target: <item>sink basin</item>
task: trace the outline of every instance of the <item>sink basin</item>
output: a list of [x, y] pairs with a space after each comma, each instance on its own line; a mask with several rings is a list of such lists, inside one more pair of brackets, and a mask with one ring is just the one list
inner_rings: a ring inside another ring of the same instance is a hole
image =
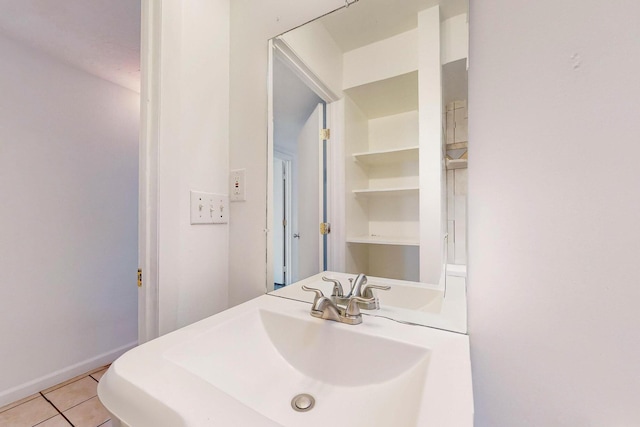
[[[99, 383], [99, 395], [106, 408], [126, 426], [149, 425], [178, 427], [203, 425], [204, 420], [215, 420], [220, 425], [308, 427], [332, 425], [341, 426], [472, 426], [472, 408], [468, 340], [466, 336], [422, 327], [403, 325], [384, 319], [366, 317], [361, 325], [352, 326], [310, 317], [308, 304], [284, 299], [263, 296], [136, 348], [115, 362]], [[292, 397], [303, 393], [313, 396], [316, 404], [307, 413], [292, 410]], [[143, 421], [141, 414], [163, 412], [163, 418]]]
[[[203, 379], [269, 418], [287, 426], [321, 426], [336, 415], [336, 408], [343, 408], [348, 401], [349, 411], [341, 412], [340, 418], [347, 425], [387, 426], [394, 425], [415, 425], [430, 353], [428, 349], [404, 343], [357, 332], [352, 328], [315, 319], [308, 315], [303, 318], [285, 315], [263, 309], [253, 310], [218, 327], [167, 353], [166, 358]], [[299, 413], [291, 410], [291, 398], [301, 393], [311, 394], [317, 401], [312, 413]]]

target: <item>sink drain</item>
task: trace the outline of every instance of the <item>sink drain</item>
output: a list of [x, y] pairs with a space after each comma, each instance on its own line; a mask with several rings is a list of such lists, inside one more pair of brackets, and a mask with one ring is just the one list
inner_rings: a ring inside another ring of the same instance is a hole
[[294, 410], [298, 412], [306, 412], [310, 410], [314, 407], [315, 403], [314, 397], [309, 394], [300, 394], [295, 396], [291, 401], [291, 405]]

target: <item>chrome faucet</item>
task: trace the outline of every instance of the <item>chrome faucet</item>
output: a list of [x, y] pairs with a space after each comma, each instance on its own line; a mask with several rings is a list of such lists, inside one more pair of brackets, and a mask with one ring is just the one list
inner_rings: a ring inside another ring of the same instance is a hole
[[330, 278], [323, 276], [322, 275], [322, 280], [326, 282], [331, 282], [334, 284], [332, 294], [331, 296], [335, 303], [335, 297], [343, 297], [344, 293], [343, 288], [339, 280]]
[[352, 283], [352, 285], [349, 293], [347, 296], [347, 298], [354, 296], [361, 296], [361, 287], [367, 283], [367, 276], [362, 273], [360, 273]]
[[337, 297], [337, 303], [349, 300], [355, 297], [359, 297], [363, 299], [358, 304], [361, 309], [374, 310], [380, 308], [379, 301], [377, 297], [373, 294], [372, 289], [385, 290], [389, 290], [390, 286], [384, 286], [372, 284], [368, 284], [366, 275], [359, 273], [352, 284], [349, 294], [341, 299]]
[[358, 304], [362, 302], [370, 302], [367, 299], [355, 296], [350, 298], [345, 308], [340, 307], [330, 299], [323, 295], [321, 290], [303, 285], [302, 288], [304, 291], [315, 292], [315, 297], [312, 306], [311, 315], [318, 318], [354, 325], [362, 323], [362, 316]]

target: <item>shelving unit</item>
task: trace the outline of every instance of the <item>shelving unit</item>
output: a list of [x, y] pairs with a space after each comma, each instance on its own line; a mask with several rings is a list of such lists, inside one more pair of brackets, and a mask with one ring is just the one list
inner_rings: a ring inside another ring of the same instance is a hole
[[[347, 271], [352, 273], [363, 272], [370, 275], [409, 280], [419, 280], [419, 159], [417, 85], [417, 71], [344, 90], [349, 100], [346, 107], [351, 120], [352, 129], [346, 141], [346, 165], [347, 257]], [[401, 96], [410, 92], [413, 96]]]
[[468, 124], [467, 101], [463, 99], [447, 102], [444, 119], [445, 127], [446, 152], [447, 158], [446, 162], [447, 176], [447, 227], [448, 231], [447, 252], [447, 262], [451, 265], [466, 265], [466, 224], [467, 186], [468, 176], [467, 172], [468, 162]]
[[441, 277], [444, 228], [444, 170], [443, 129], [440, 115], [442, 104], [442, 60], [447, 50], [443, 43], [440, 12], [436, 7], [417, 11], [417, 27], [344, 53], [343, 63], [344, 101], [344, 159], [345, 163], [344, 186], [345, 226], [345, 270], [350, 273], [360, 273], [397, 279], [438, 283]]
[[458, 100], [447, 104], [444, 116], [444, 122], [447, 158], [446, 165], [447, 170], [451, 170], [467, 168], [468, 162], [467, 156], [468, 154], [468, 125], [467, 104], [466, 100]]

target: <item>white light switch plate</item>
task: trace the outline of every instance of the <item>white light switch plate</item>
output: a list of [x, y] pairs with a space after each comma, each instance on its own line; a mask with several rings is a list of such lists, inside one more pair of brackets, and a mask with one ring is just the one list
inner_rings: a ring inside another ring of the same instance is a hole
[[224, 223], [228, 223], [228, 205], [229, 203], [228, 196], [224, 195], [191, 190], [190, 193], [190, 210], [191, 224], [203, 224]]
[[229, 211], [229, 197], [226, 195], [217, 194], [213, 194], [213, 205], [212, 214], [213, 222], [219, 224], [228, 223]]

